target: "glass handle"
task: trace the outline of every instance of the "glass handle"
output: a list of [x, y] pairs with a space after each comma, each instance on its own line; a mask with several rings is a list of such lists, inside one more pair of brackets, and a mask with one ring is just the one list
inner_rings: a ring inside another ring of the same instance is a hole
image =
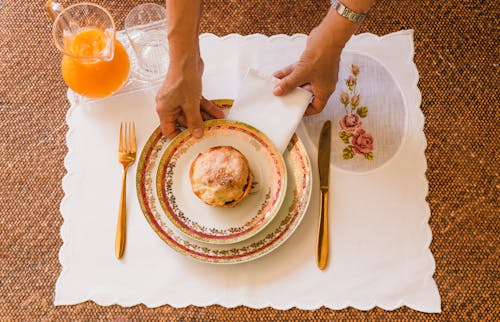
[[62, 5], [56, 1], [48, 0], [45, 5], [45, 9], [50, 18], [52, 22], [54, 22], [56, 18], [63, 10], [64, 9]]

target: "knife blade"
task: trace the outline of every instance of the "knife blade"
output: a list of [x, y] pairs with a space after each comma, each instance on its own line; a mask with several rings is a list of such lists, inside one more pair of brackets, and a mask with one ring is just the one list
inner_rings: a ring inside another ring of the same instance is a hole
[[318, 268], [322, 270], [326, 268], [328, 257], [329, 247], [328, 224], [328, 203], [329, 181], [330, 156], [331, 144], [331, 121], [326, 121], [323, 126], [320, 135], [318, 151], [318, 165], [320, 181], [321, 202], [320, 205], [320, 215], [318, 227], [318, 234], [316, 252], [316, 260]]

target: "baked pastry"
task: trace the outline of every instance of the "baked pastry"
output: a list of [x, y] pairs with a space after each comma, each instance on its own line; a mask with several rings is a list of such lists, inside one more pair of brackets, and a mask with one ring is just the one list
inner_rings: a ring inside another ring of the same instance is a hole
[[240, 151], [230, 146], [219, 146], [211, 148], [207, 151], [198, 155], [190, 166], [190, 179], [193, 192], [205, 203], [211, 206], [220, 207], [233, 207], [240, 203], [248, 194], [251, 188], [253, 176], [246, 158]]

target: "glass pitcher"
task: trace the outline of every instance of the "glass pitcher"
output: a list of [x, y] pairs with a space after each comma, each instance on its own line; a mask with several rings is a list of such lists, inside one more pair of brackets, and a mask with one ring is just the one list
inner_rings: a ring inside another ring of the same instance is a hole
[[130, 63], [126, 50], [120, 42], [115, 38], [116, 30], [114, 21], [109, 12], [100, 6], [92, 3], [80, 3], [64, 8], [57, 2], [49, 0], [46, 4], [45, 8], [53, 22], [53, 39], [56, 46], [63, 54], [62, 63], [62, 75], [67, 85], [75, 92], [90, 98], [100, 98], [108, 96], [120, 89], [128, 78]]

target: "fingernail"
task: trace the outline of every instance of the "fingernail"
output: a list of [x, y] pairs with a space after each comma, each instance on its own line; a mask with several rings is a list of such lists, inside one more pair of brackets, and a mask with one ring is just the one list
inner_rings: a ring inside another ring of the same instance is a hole
[[275, 87], [273, 91], [274, 95], [281, 95], [283, 92], [283, 88], [282, 90], [281, 85], [280, 87], [279, 85]]
[[199, 138], [202, 137], [203, 133], [203, 130], [201, 128], [197, 128], [193, 130], [193, 135], [195, 138]]

